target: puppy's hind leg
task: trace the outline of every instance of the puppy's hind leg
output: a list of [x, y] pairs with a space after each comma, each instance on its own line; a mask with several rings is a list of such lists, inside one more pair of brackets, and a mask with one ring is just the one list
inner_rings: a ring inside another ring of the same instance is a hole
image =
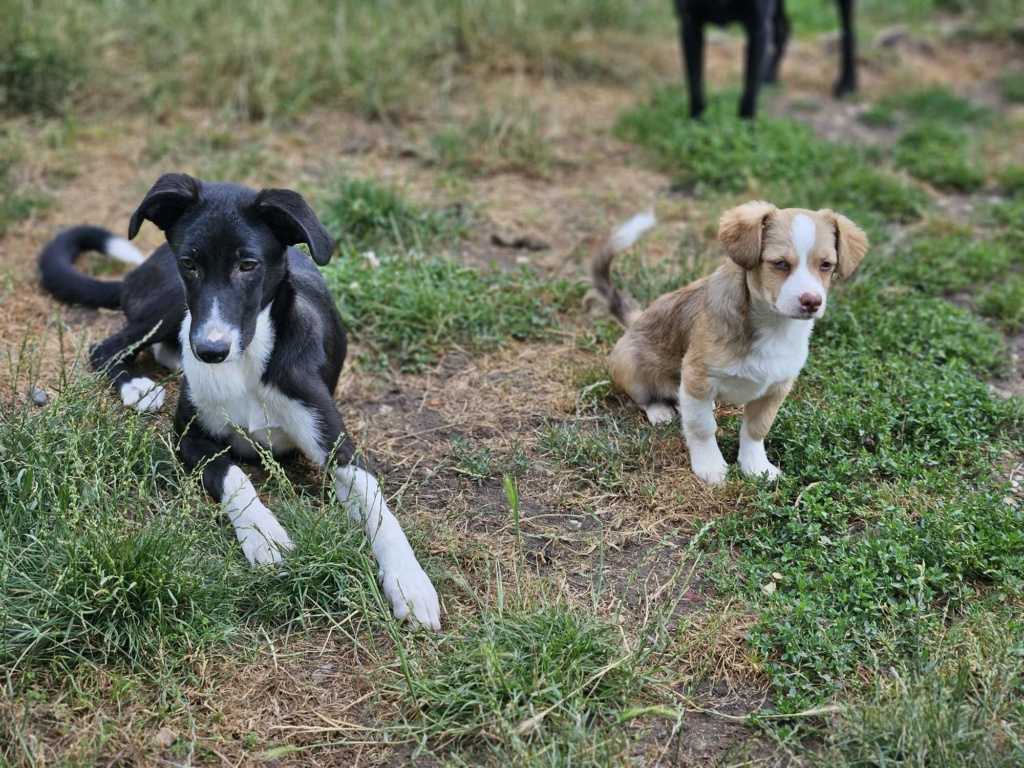
[[158, 411], [162, 406], [165, 398], [164, 388], [152, 380], [137, 373], [133, 365], [141, 344], [156, 335], [158, 329], [148, 324], [129, 323], [126, 327], [97, 345], [90, 351], [90, 360], [94, 370], [105, 373], [120, 396], [124, 405], [140, 412]]

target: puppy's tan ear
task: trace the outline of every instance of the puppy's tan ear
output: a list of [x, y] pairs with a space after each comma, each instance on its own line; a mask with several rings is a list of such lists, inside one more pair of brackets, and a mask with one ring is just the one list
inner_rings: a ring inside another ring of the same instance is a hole
[[825, 213], [832, 218], [835, 229], [835, 241], [837, 256], [839, 276], [843, 279], [848, 278], [855, 270], [860, 261], [864, 258], [869, 247], [868, 237], [861, 229], [845, 216], [826, 209]]
[[719, 238], [731, 259], [745, 270], [754, 269], [760, 262], [763, 234], [776, 210], [775, 206], [763, 201], [753, 201], [727, 211], [722, 217], [719, 223]]

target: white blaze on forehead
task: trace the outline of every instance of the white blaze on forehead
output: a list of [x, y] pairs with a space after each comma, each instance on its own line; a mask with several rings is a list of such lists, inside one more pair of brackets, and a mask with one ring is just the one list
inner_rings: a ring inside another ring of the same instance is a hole
[[804, 214], [797, 214], [793, 219], [790, 233], [793, 244], [801, 263], [806, 263], [810, 252], [814, 245], [816, 238], [816, 231], [815, 222], [808, 216]]

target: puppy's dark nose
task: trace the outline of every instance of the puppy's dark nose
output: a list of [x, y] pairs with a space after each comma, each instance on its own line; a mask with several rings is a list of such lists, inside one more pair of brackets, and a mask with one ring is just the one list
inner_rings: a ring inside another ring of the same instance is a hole
[[225, 338], [214, 342], [206, 340], [198, 340], [194, 343], [193, 348], [195, 354], [198, 359], [205, 363], [214, 364], [223, 362], [227, 357], [230, 351], [230, 340]]
[[812, 314], [818, 310], [822, 304], [822, 300], [821, 296], [807, 292], [800, 295], [799, 300], [802, 310], [808, 314]]

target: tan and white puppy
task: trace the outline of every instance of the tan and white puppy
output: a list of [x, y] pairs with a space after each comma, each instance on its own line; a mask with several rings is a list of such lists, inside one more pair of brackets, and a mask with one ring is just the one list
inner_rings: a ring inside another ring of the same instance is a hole
[[809, 339], [815, 320], [824, 314], [828, 290], [837, 271], [841, 279], [850, 276], [869, 248], [866, 234], [847, 218], [830, 210], [779, 209], [768, 203], [755, 200], [726, 212], [720, 220], [718, 235], [730, 259], [709, 276], [658, 298], [646, 311], [634, 304], [610, 282], [610, 268], [615, 255], [632, 246], [644, 231], [655, 224], [653, 214], [643, 214], [622, 225], [590, 259], [590, 277], [595, 288], [606, 301], [611, 312], [627, 329], [609, 357], [612, 380], [642, 407], [653, 424], [670, 422], [678, 411], [694, 474], [710, 485], [723, 481], [728, 467], [716, 441], [715, 400], [744, 406], [738, 461], [743, 474], [777, 477], [781, 472], [767, 457], [763, 442], [782, 403], [807, 359]]

